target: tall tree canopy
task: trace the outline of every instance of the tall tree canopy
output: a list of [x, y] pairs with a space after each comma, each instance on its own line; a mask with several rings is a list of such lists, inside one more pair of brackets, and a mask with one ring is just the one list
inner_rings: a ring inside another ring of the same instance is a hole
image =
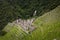
[[[36, 16], [38, 16], [38, 15], [42, 15], [43, 13], [41, 13], [45, 11], [45, 12], [48, 11], [54, 8], [54, 7], [56, 7], [58, 4], [60, 4], [59, 2], [60, 2], [59, 0], [0, 0], [0, 15], [2, 13], [4, 16], [6, 15], [6, 16], [14, 17], [14, 16], [21, 17], [21, 18], [29, 18], [29, 17], [34, 17], [32, 16], [35, 10], [37, 10], [37, 13]], [[4, 15], [4, 14], [6, 14]], [[13, 16], [12, 16], [13, 15]]]

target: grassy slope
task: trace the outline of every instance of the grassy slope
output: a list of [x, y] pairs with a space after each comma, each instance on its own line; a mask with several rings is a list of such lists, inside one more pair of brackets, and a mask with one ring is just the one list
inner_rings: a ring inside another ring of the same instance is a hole
[[[22, 28], [15, 27], [11, 28], [11, 30], [5, 35], [0, 37], [0, 40], [51, 40], [55, 39], [60, 40], [60, 6], [55, 9], [47, 13], [42, 16], [41, 16], [35, 20], [34, 25], [38, 28], [30, 34], [26, 34], [25, 32], [20, 29]], [[7, 25], [7, 27], [8, 27], [8, 26]], [[5, 28], [5, 30], [6, 30], [6, 29]]]

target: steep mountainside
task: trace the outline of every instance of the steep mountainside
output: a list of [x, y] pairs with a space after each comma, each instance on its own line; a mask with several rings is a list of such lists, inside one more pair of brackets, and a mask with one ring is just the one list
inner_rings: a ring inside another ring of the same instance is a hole
[[[32, 32], [33, 33], [27, 34], [21, 29], [21, 27], [15, 26], [17, 25], [12, 26], [8, 24], [8, 25], [2, 30], [7, 32], [4, 36], [0, 36], [0, 40], [60, 40], [60, 6], [57, 7], [49, 12], [48, 12], [41, 16], [36, 19], [33, 24], [34, 25], [38, 28]], [[10, 29], [10, 30], [9, 31], [9, 29]]]
[[[28, 19], [34, 17], [38, 17], [49, 11], [53, 9], [59, 5], [60, 5], [60, 0], [0, 0], [0, 32], [1, 34], [1, 30], [10, 22], [16, 21], [15, 20], [20, 18], [24, 19]], [[33, 16], [33, 14], [36, 9], [37, 13], [36, 16]]]

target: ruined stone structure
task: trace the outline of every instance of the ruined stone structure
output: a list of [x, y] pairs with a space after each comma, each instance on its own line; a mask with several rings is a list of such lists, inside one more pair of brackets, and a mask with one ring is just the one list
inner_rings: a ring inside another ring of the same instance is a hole
[[[35, 29], [37, 28], [33, 25], [31, 24], [34, 22], [35, 18], [30, 18], [32, 19], [25, 19], [27, 20], [22, 19], [18, 19], [14, 21], [15, 24], [20, 25], [20, 28], [21, 26], [23, 30], [27, 33], [31, 32]], [[37, 11], [35, 9], [35, 11], [33, 15], [34, 16], [35, 16]]]

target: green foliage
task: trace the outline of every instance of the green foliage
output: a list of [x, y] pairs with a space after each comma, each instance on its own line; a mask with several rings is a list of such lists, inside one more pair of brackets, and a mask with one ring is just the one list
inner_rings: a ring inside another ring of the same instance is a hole
[[[60, 40], [60, 6], [55, 9], [41, 16], [34, 21], [33, 25], [34, 25], [38, 28], [29, 34], [27, 34], [21, 29], [22, 28], [15, 25], [12, 27], [10, 26], [12, 25], [7, 25], [4, 30], [5, 32], [9, 27], [10, 31], [6, 32], [8, 33], [6, 34], [5, 35], [0, 37], [0, 40], [52, 40], [57, 39], [55, 40]], [[11, 28], [10, 29], [10, 27], [11, 27]]]
[[[3, 0], [2, 2], [1, 0], [0, 6], [1, 14], [2, 12], [4, 16], [4, 14], [7, 16], [12, 17], [17, 16], [15, 17], [28, 18], [33, 17], [33, 14], [36, 9], [37, 11], [37, 12], [36, 16], [44, 14], [40, 12], [44, 12], [45, 10], [45, 12], [50, 10], [54, 8], [59, 4], [60, 4], [59, 0]], [[57, 2], [58, 2], [58, 3], [57, 4]]]
[[42, 15], [43, 13], [53, 9], [60, 4], [60, 0], [0, 0], [0, 30], [1, 30], [9, 23], [7, 22], [11, 22], [15, 20], [20, 18], [25, 19], [32, 18], [33, 16], [34, 11], [37, 10], [37, 13], [35, 17], [37, 16], [37, 17]]

